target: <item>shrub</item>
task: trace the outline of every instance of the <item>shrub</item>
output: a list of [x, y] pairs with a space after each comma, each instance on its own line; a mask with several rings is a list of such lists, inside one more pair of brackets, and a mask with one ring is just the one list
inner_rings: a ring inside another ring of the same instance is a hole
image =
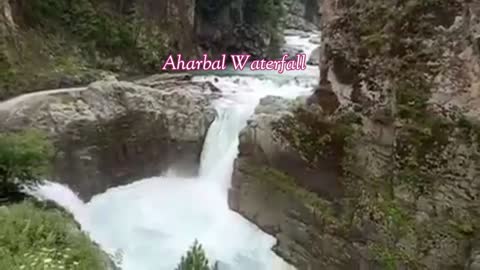
[[48, 210], [34, 206], [33, 202], [25, 202], [0, 209], [0, 269], [11, 270], [21, 269], [26, 270], [66, 269], [71, 270], [99, 270], [108, 269], [109, 264], [107, 258], [76, 226], [70, 217], [59, 210]]
[[53, 148], [45, 135], [38, 131], [31, 130], [18, 133], [6, 134], [0, 134], [0, 198], [3, 197], [9, 199], [9, 197], [16, 196], [20, 185], [31, 185], [36, 183], [48, 172], [53, 152]]
[[182, 257], [181, 261], [176, 270], [217, 270], [218, 268], [216, 264], [211, 267], [203, 249], [201, 245], [196, 241], [195, 241], [193, 245], [185, 257]]

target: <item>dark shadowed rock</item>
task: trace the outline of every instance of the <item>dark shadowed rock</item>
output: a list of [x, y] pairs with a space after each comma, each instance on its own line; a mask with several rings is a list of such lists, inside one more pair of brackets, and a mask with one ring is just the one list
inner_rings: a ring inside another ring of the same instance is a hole
[[311, 54], [310, 58], [308, 60], [307, 64], [312, 65], [319, 65], [320, 61], [320, 47], [317, 47]]
[[313, 94], [309, 98], [307, 101], [308, 105], [314, 104], [319, 105], [326, 114], [331, 114], [335, 112], [339, 108], [340, 104], [339, 100], [336, 94], [332, 91], [331, 86], [328, 82], [327, 84], [322, 84], [315, 89]]

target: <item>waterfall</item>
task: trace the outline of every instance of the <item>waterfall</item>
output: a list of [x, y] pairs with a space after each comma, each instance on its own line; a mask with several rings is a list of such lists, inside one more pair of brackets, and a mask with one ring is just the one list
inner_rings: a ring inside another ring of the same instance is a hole
[[225, 164], [230, 162], [230, 160], [236, 156], [238, 140], [237, 138], [240, 130], [240, 124], [238, 118], [241, 117], [236, 107], [217, 107], [217, 112], [218, 116], [209, 129], [204, 145], [201, 158], [200, 171], [201, 178], [206, 179], [216, 179], [223, 182], [228, 181], [228, 176], [230, 173], [229, 167]]
[[310, 92], [317, 79], [310, 76], [304, 83], [297, 80], [284, 80], [288, 73], [277, 77], [279, 81], [251, 76], [233, 76], [223, 77], [207, 76], [194, 78], [199, 81], [210, 81], [222, 90], [223, 98], [216, 101], [217, 118], [209, 129], [202, 153], [199, 176], [194, 178], [182, 178], [171, 175], [149, 178], [126, 186], [116, 187], [94, 197], [87, 203], [82, 202], [68, 187], [55, 183], [48, 183], [30, 192], [39, 198], [53, 200], [72, 212], [85, 231], [106, 251], [112, 253], [120, 252], [123, 256], [120, 267], [124, 270], [173, 270], [196, 238], [201, 243], [211, 261], [219, 261], [221, 270], [290, 270], [294, 268], [282, 260], [271, 250], [276, 241], [273, 237], [265, 233], [236, 213], [229, 209], [227, 201], [227, 191], [229, 187], [235, 158], [238, 152], [239, 134], [261, 98], [267, 95], [279, 95], [291, 98]]

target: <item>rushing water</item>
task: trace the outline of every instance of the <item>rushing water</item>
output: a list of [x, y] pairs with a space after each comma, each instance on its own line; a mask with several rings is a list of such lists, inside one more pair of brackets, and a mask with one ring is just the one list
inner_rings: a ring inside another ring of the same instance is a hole
[[[121, 267], [125, 270], [173, 270], [196, 238], [201, 243], [211, 261], [220, 261], [220, 270], [287, 270], [294, 269], [271, 251], [276, 239], [268, 235], [228, 208], [227, 193], [230, 183], [234, 160], [238, 152], [238, 135], [261, 98], [267, 95], [277, 95], [293, 98], [300, 95], [309, 93], [316, 80], [316, 67], [310, 67], [308, 71], [287, 73], [282, 75], [268, 74], [231, 74], [218, 77], [212, 76], [195, 77], [199, 81], [209, 80], [222, 90], [223, 98], [216, 101], [218, 117], [209, 129], [202, 154], [200, 174], [197, 178], [180, 178], [171, 175], [142, 180], [130, 185], [114, 188], [94, 197], [90, 202], [84, 203], [67, 187], [54, 183], [48, 183], [40, 187], [35, 193], [39, 197], [54, 200], [72, 212], [85, 231], [109, 253], [122, 253]], [[304, 46], [308, 55], [314, 47], [305, 37], [304, 44], [300, 42], [302, 38], [292, 38]]]

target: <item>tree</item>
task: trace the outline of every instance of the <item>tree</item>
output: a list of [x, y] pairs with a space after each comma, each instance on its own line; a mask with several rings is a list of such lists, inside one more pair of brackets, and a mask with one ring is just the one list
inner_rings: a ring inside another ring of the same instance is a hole
[[201, 245], [196, 240], [193, 245], [184, 257], [181, 258], [181, 261], [176, 270], [218, 270], [217, 264], [210, 267], [209, 262]]
[[9, 200], [19, 196], [19, 189], [23, 186], [30, 186], [39, 182], [48, 172], [53, 154], [53, 147], [45, 135], [37, 130], [32, 130], [15, 133], [6, 133], [0, 134], [0, 200]]

